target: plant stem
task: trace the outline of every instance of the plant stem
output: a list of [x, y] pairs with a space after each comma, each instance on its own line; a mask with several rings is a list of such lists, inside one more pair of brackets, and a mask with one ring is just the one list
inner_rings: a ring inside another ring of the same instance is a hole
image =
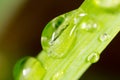
[[[90, 65], [98, 61], [102, 52], [117, 34], [120, 30], [120, 22], [119, 24], [120, 18], [120, 10], [119, 8], [120, 4], [120, 0], [112, 1], [106, 0], [110, 3], [108, 3], [104, 0], [85, 0], [83, 4], [77, 9], [68, 13], [59, 16], [54, 19], [48, 23], [43, 31], [41, 39], [41, 42], [43, 49], [39, 54], [37, 57], [37, 60], [31, 58], [35, 61], [32, 61], [38, 63], [38, 59], [40, 63], [39, 65], [40, 67], [39, 71], [42, 70], [40, 75], [34, 75], [34, 77], [38, 77], [40, 79], [35, 79], [33, 80], [37, 80], [41, 79], [42, 80], [76, 80], [80, 78]], [[22, 76], [17, 76], [18, 80], [21, 78], [25, 80], [30, 80], [34, 78], [30, 75], [34, 74], [37, 74], [35, 70], [38, 70], [32, 65], [31, 64], [29, 58], [28, 61], [24, 61], [24, 64], [22, 64], [22, 70], [27, 70], [26, 67], [31, 70], [27, 75], [27, 77], [22, 74]], [[17, 73], [21, 75], [20, 70], [16, 67], [16, 70], [19, 70]], [[27, 65], [29, 61], [30, 65], [27, 66]], [[21, 65], [21, 61], [18, 66]], [[38, 65], [34, 63], [36, 67]], [[113, 6], [112, 2], [113, 3], [115, 4]]]
[[[87, 69], [92, 63], [97, 62], [101, 53], [107, 46], [120, 30], [120, 24], [119, 22], [120, 18], [120, 14], [118, 9], [111, 9], [113, 8], [108, 9], [105, 7], [101, 7], [97, 4], [93, 2], [96, 0], [85, 0], [84, 2], [79, 9], [78, 9], [73, 13], [75, 17], [69, 20], [72, 21], [74, 20], [76, 15], [79, 15], [78, 11], [82, 10], [87, 14], [89, 18], [86, 18], [94, 21], [93, 23], [94, 25], [90, 22], [89, 25], [93, 25], [91, 26], [97, 25], [98, 29], [95, 31], [91, 31], [87, 30], [90, 28], [84, 30], [81, 29], [81, 25], [82, 23], [87, 21], [86, 19], [82, 21], [78, 22], [76, 26], [77, 26], [76, 40], [74, 46], [71, 46], [69, 50], [65, 53], [68, 54], [64, 57], [59, 59], [58, 58], [54, 58], [51, 56], [49, 56], [49, 53], [43, 50], [42, 53], [41, 51], [37, 57], [43, 65], [46, 70], [46, 73], [43, 79], [44, 80], [77, 80]], [[85, 26], [82, 25], [84, 29]], [[63, 23], [64, 25], [67, 23]], [[67, 35], [69, 34], [64, 33]], [[65, 35], [64, 38], [66, 38]], [[60, 46], [63, 47], [65, 46]], [[55, 47], [58, 48], [60, 47]], [[72, 26], [74, 26], [73, 24]], [[69, 25], [68, 27], [70, 27]], [[47, 35], [47, 32], [46, 33]]]

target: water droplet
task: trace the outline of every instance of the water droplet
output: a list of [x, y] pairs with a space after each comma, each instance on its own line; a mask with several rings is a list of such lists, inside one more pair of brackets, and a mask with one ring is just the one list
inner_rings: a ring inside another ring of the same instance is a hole
[[94, 52], [92, 53], [87, 57], [87, 61], [91, 63], [96, 63], [99, 59], [100, 57], [98, 53]]
[[86, 31], [91, 32], [96, 31], [98, 28], [99, 27], [97, 22], [95, 20], [91, 19], [90, 18], [86, 16], [81, 22], [80, 27], [81, 25], [81, 29]]
[[[57, 17], [50, 22], [48, 24], [45, 28], [42, 33], [41, 42], [43, 50], [47, 52], [49, 56], [56, 58], [60, 58], [65, 56], [67, 53], [67, 52], [71, 46], [74, 42], [73, 42], [76, 36], [75, 37], [76, 33], [75, 35], [76, 26], [74, 26], [74, 22], [71, 21], [73, 21], [73, 17], [70, 16], [72, 12], [69, 12], [69, 14], [67, 13]], [[58, 27], [55, 27], [56, 26]], [[66, 35], [67, 34], [69, 35]]]
[[94, 3], [99, 6], [105, 8], [114, 8], [119, 6], [120, 4], [120, 0], [94, 0]]
[[110, 37], [107, 33], [103, 33], [105, 34], [100, 35], [99, 40], [103, 42], [104, 41], [108, 40]]
[[[52, 44], [50, 48], [48, 50], [49, 56], [56, 58], [61, 58], [65, 56], [68, 52], [71, 46], [75, 43], [76, 33], [76, 26], [71, 26], [71, 25], [65, 29], [59, 36], [59, 38], [58, 36], [56, 40], [53, 41], [55, 42], [52, 42]], [[66, 35], [67, 34], [69, 35]]]
[[63, 76], [64, 72], [62, 71], [60, 72], [55, 73], [55, 74], [52, 78], [52, 80], [61, 80], [59, 79]]
[[[61, 58], [65, 56], [68, 52], [71, 47], [75, 43], [76, 33], [76, 28], [78, 24], [79, 24], [81, 19], [86, 16], [86, 12], [85, 14], [81, 9], [81, 11], [77, 11], [75, 12], [73, 11], [62, 15], [57, 17], [54, 19], [49, 23], [48, 24], [43, 31], [42, 35], [41, 42], [43, 49], [43, 50], [47, 52], [49, 56], [56, 58]], [[95, 23], [93, 27], [96, 27]], [[74, 14], [72, 13], [74, 12]], [[66, 35], [67, 34], [69, 35]]]
[[15, 66], [14, 71], [14, 76], [15, 80], [38, 80], [42, 79], [45, 74], [46, 71], [42, 66], [40, 62], [41, 61], [39, 61], [36, 59], [32, 57], [28, 57], [24, 58], [19, 61], [18, 62]]
[[71, 14], [72, 16], [74, 12], [75, 14], [75, 10], [72, 11], [67, 13], [66, 13], [55, 18], [48, 23], [45, 27], [42, 33], [41, 39], [41, 43], [43, 50], [47, 52], [47, 51], [52, 44], [64, 30], [68, 27], [70, 19], [71, 19]]
[[42, 47], [45, 51], [47, 51], [51, 45], [51, 42], [55, 40], [59, 34], [57, 33], [61, 33], [59, 32], [60, 30], [58, 31], [56, 31], [60, 28], [62, 30], [60, 31], [64, 30], [65, 27], [68, 27], [66, 26], [64, 26], [62, 25], [65, 20], [65, 14], [63, 15], [61, 15], [57, 17], [48, 23], [44, 29], [42, 33], [41, 41]]

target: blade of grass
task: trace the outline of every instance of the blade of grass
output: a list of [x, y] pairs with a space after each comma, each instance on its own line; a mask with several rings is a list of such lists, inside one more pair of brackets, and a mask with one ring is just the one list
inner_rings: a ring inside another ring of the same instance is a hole
[[[90, 67], [90, 65], [98, 61], [101, 53], [107, 46], [117, 34], [120, 30], [120, 22], [119, 24], [120, 16], [120, 11], [119, 7], [120, 1], [118, 0], [114, 1], [110, 1], [109, 3], [103, 0], [85, 0], [83, 4], [77, 9], [73, 11], [66, 14], [64, 14], [56, 18], [49, 22], [43, 31], [41, 40], [43, 49], [39, 54], [37, 57], [40, 63], [39, 65], [42, 71], [40, 76], [36, 75], [35, 77], [40, 77], [41, 80], [76, 80], [81, 77], [84, 72]], [[22, 66], [23, 68], [16, 73], [21, 74], [17, 76], [18, 80], [20, 80], [21, 76], [25, 80], [31, 80], [30, 76], [32, 72], [32, 74], [37, 74], [33, 66], [28, 65], [27, 67], [33, 70], [26, 75], [30, 77], [28, 78], [25, 76], [20, 72], [26, 69]], [[24, 65], [28, 64], [27, 62], [22, 65]], [[118, 2], [116, 5], [116, 1]], [[40, 79], [36, 79], [34, 80], [38, 80]], [[114, 5], [111, 4], [114, 3]]]
[[[48, 55], [50, 53], [47, 53], [43, 50], [38, 56], [37, 58], [41, 61], [43, 65], [46, 69], [46, 74], [43, 79], [44, 80], [75, 80], [79, 78], [85, 71], [90, 65], [98, 60], [101, 53], [111, 41], [116, 35], [120, 30], [120, 25], [119, 21], [120, 19], [120, 15], [119, 10], [111, 10], [102, 8], [97, 5], [93, 2], [95, 0], [86, 0], [79, 9], [78, 11], [82, 9], [85, 13], [89, 15], [90, 19], [92, 19], [95, 21], [99, 28], [97, 31], [93, 32], [88, 32], [80, 29], [82, 22], [79, 22], [79, 25], [76, 27], [80, 27], [78, 29], [77, 39], [76, 42], [74, 46], [70, 47], [70, 49], [67, 53], [67, 56], [63, 58], [59, 59], [57, 59], [53, 58]], [[73, 13], [75, 18], [75, 13], [77, 16], [77, 9], [76, 12]], [[64, 38], [66, 38], [65, 35]], [[60, 47], [65, 47], [63, 46], [62, 46]], [[58, 47], [57, 47], [55, 48], [60, 48]], [[67, 33], [66, 35], [68, 35]], [[47, 35], [47, 32], [46, 33]]]

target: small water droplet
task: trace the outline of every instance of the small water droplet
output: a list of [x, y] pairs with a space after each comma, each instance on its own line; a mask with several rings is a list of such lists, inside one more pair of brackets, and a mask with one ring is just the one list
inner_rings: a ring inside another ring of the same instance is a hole
[[105, 34], [100, 35], [99, 40], [103, 42], [104, 41], [108, 40], [110, 37], [107, 33], [103, 33]]
[[14, 71], [14, 76], [15, 80], [38, 80], [42, 79], [45, 74], [46, 71], [42, 66], [40, 62], [41, 61], [39, 61], [36, 59], [32, 57], [26, 57], [24, 58], [19, 61], [18, 62], [15, 66]]
[[87, 57], [87, 61], [91, 63], [96, 63], [99, 59], [100, 57], [98, 53], [94, 52], [92, 53]]
[[60, 72], [55, 73], [55, 74], [52, 78], [52, 80], [61, 80], [59, 79], [63, 76], [64, 72], [62, 71]]
[[96, 21], [92, 19], [87, 16], [86, 17], [85, 16], [83, 20], [82, 20], [80, 25], [82, 30], [84, 30], [89, 32], [93, 32], [97, 30], [98, 30], [99, 26], [97, 22]]

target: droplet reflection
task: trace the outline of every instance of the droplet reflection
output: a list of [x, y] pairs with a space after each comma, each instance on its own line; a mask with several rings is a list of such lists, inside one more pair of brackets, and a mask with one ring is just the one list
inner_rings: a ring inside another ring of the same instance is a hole
[[87, 61], [91, 63], [96, 63], [99, 59], [100, 57], [98, 53], [94, 52], [92, 53], [87, 57]]
[[57, 72], [52, 78], [52, 80], [60, 80], [61, 76], [62, 77], [64, 73], [62, 70], [61, 72]]

